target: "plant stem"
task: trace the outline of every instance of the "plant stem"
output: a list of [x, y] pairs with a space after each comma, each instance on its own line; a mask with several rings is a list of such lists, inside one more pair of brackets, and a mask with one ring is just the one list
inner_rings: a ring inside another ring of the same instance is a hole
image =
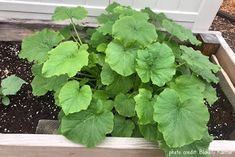
[[171, 39], [173, 38], [173, 35], [170, 35], [169, 39], [167, 40], [168, 42], [172, 40]]
[[72, 38], [79, 44], [80, 47], [80, 44], [77, 39], [76, 39], [72, 33], [71, 34]]
[[[73, 77], [72, 79], [76, 79], [74, 80], [80, 81], [84, 80], [84, 78]], [[96, 79], [86, 78], [87, 80], [92, 81], [96, 81]]]
[[179, 67], [186, 64], [186, 62], [182, 63], [176, 66], [177, 69]]
[[72, 25], [78, 39], [81, 46], [83, 44], [80, 38], [77, 30], [74, 22], [72, 18], [70, 18], [71, 22]]
[[79, 73], [79, 75], [87, 77], [96, 78], [92, 75], [86, 74], [84, 73]]

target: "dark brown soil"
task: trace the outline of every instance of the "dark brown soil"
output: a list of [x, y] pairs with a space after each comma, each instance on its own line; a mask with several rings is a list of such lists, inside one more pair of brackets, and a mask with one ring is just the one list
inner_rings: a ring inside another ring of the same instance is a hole
[[20, 42], [0, 42], [0, 76], [1, 80], [9, 75], [14, 74], [28, 82], [28, 84], [23, 85], [21, 90], [14, 96], [10, 96], [11, 103], [8, 107], [4, 107], [0, 101], [0, 133], [35, 133], [36, 127], [39, 119], [57, 119], [58, 109], [55, 107], [54, 102], [52, 95], [48, 94], [42, 97], [33, 97], [30, 84], [32, 79], [31, 69], [31, 65], [27, 61], [20, 59], [17, 57], [20, 47]]
[[219, 31], [223, 34], [222, 35], [226, 41], [233, 50], [235, 53], [235, 23], [233, 23], [230, 21], [224, 18], [217, 16], [216, 16], [210, 29], [212, 30]]
[[[54, 105], [54, 103], [52, 95], [48, 94], [42, 97], [33, 97], [31, 88], [29, 84], [23, 86], [16, 96], [10, 96], [11, 102], [10, 106], [5, 107], [0, 103], [0, 133], [34, 133], [39, 119], [57, 119], [58, 109]], [[209, 132], [214, 135], [218, 139], [228, 139], [229, 134], [233, 131], [235, 124], [235, 120], [233, 110], [231, 105], [227, 99], [224, 95], [219, 86], [217, 86], [218, 95], [220, 99], [211, 107], [209, 109], [211, 116], [209, 124]], [[26, 61], [18, 58], [17, 55], [20, 48], [20, 42], [0, 42], [0, 78], [2, 79], [9, 75], [14, 74], [20, 77], [29, 83], [30, 83], [32, 79], [32, 75], [30, 71], [31, 65]]]
[[210, 118], [208, 126], [209, 133], [212, 134], [215, 138], [216, 139], [224, 140], [229, 139], [229, 136], [231, 133], [235, 128], [235, 113], [231, 104], [228, 100], [225, 95], [221, 89], [219, 85], [215, 85], [215, 86], [217, 93], [218, 100], [210, 107], [208, 106], [210, 114], [211, 115]]

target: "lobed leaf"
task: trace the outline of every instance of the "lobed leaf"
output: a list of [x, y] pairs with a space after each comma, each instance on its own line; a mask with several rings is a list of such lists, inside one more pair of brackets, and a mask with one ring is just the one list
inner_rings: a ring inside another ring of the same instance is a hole
[[139, 89], [139, 94], [134, 97], [136, 104], [135, 108], [137, 115], [137, 116], [139, 120], [139, 124], [143, 125], [150, 124], [154, 123], [153, 118], [153, 104], [155, 100], [155, 98], [152, 98], [152, 94], [149, 90], [143, 89]]
[[92, 97], [92, 92], [90, 86], [86, 85], [80, 87], [79, 82], [78, 82], [74, 80], [66, 83], [61, 89], [58, 96], [59, 100], [59, 104], [62, 108], [62, 109], [66, 116], [67, 115], [73, 113], [79, 112], [83, 110], [86, 110], [90, 104]]
[[105, 59], [106, 63], [108, 63], [112, 70], [116, 71], [119, 74], [123, 76], [129, 76], [134, 73], [135, 73], [135, 69], [136, 51], [138, 50], [134, 49], [128, 49], [124, 48], [121, 44], [115, 42], [111, 42], [108, 46], [105, 52], [106, 53], [106, 57]]
[[138, 51], [137, 60], [136, 70], [139, 77], [141, 78], [142, 82], [146, 83], [152, 80], [153, 84], [160, 86], [164, 86], [166, 82], [170, 81], [173, 77], [175, 75], [176, 69], [175, 64], [174, 66], [175, 60], [175, 58], [173, 53], [171, 49], [166, 44], [154, 43], [146, 48], [146, 49]]
[[179, 40], [184, 41], [189, 41], [191, 44], [196, 45], [200, 45], [201, 43], [192, 33], [192, 31], [172, 21], [168, 20], [163, 20], [162, 23], [163, 28], [165, 28], [167, 32], [168, 32], [179, 39]]
[[77, 7], [72, 8], [60, 6], [56, 8], [54, 13], [52, 17], [53, 20], [56, 21], [65, 20], [75, 18], [73, 19], [81, 20], [87, 17], [88, 12], [87, 11], [85, 8], [79, 6]]
[[15, 75], [10, 75], [12, 76], [9, 76], [6, 78], [2, 80], [1, 85], [1, 92], [3, 95], [4, 96], [10, 95], [14, 95], [21, 89], [22, 85], [26, 83], [25, 81]]
[[19, 54], [19, 57], [25, 59], [26, 59], [30, 62], [34, 62], [33, 61], [39, 64], [41, 64], [45, 62], [47, 60], [48, 56], [48, 52], [53, 49], [53, 47], [57, 46], [64, 38], [59, 32], [52, 31], [52, 30], [45, 29], [32, 35], [24, 39], [23, 40], [22, 44], [22, 48]]
[[114, 104], [116, 110], [121, 116], [130, 117], [134, 117], [135, 115], [135, 101], [132, 96], [125, 94], [127, 95], [125, 95], [121, 93], [115, 97]]
[[72, 141], [86, 145], [88, 147], [95, 147], [96, 145], [101, 143], [105, 138], [106, 134], [108, 134], [112, 132], [114, 123], [113, 124], [113, 119], [114, 117], [112, 113], [113, 112], [105, 112], [100, 114], [96, 114], [90, 111], [91, 110], [85, 110], [87, 111], [83, 111], [65, 116], [62, 118], [61, 123], [60, 130], [63, 135]]
[[218, 66], [214, 64], [209, 61], [209, 57], [203, 55], [200, 51], [196, 51], [192, 48], [191, 48], [184, 46], [180, 46], [180, 47], [183, 52], [182, 56], [181, 57], [188, 65], [192, 71], [199, 75], [203, 78], [209, 83], [213, 82], [214, 83], [218, 83], [219, 79], [213, 74], [219, 71], [219, 67]]
[[158, 130], [157, 124], [155, 122], [155, 124], [139, 125], [140, 130], [141, 134], [145, 137], [144, 138], [150, 141], [156, 142], [158, 141], [161, 134]]
[[76, 42], [71, 41], [67, 41], [60, 44], [55, 48], [49, 52], [49, 58], [44, 64], [42, 70], [43, 75], [46, 77], [59, 76], [65, 74], [66, 74], [70, 77], [72, 77], [76, 75], [84, 66], [88, 65], [88, 59], [89, 53], [87, 52], [88, 46], [86, 45], [81, 45], [79, 49], [78, 46]]
[[41, 96], [46, 94], [49, 91], [55, 91], [60, 88], [67, 82], [68, 78], [69, 77], [65, 75], [55, 76], [48, 78], [44, 77], [42, 73], [42, 65], [37, 65], [35, 64], [32, 68], [32, 70], [34, 77], [31, 84], [33, 91], [33, 95], [37, 96]]
[[126, 45], [133, 44], [133, 43], [138, 44], [140, 44], [140, 46], [144, 46], [149, 44], [156, 40], [157, 40], [157, 34], [154, 26], [146, 21], [146, 19], [141, 18], [144, 17], [137, 14], [136, 15], [130, 16], [126, 16], [116, 21], [114, 25], [113, 26], [112, 32], [115, 39], [117, 39], [123, 42], [125, 46]]
[[153, 114], [154, 119], [158, 124], [159, 131], [163, 134], [164, 139], [167, 145], [171, 148], [175, 148], [190, 144], [197, 140], [200, 140], [204, 135], [205, 131], [207, 131], [207, 125], [209, 118], [209, 114], [208, 110], [204, 104], [203, 100], [197, 99], [189, 99], [185, 101], [180, 101], [178, 94], [175, 90], [166, 88], [157, 98], [157, 100], [154, 104], [154, 116]]
[[199, 99], [203, 100], [204, 96], [203, 97], [203, 93], [205, 89], [205, 85], [201, 80], [194, 76], [190, 75], [181, 75], [175, 79], [175, 82], [171, 82], [170, 84], [170, 88], [175, 90], [178, 93], [180, 101], [183, 102], [189, 99]]
[[116, 115], [114, 117], [114, 125], [113, 130], [111, 134], [112, 136], [117, 137], [131, 137], [132, 134], [135, 127], [134, 123], [133, 122], [133, 121], [125, 119], [126, 118]]

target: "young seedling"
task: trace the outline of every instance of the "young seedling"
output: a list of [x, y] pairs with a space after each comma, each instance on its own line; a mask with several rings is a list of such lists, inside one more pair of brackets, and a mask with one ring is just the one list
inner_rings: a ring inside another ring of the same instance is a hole
[[8, 106], [10, 104], [10, 100], [8, 96], [13, 95], [14, 95], [20, 90], [22, 85], [26, 82], [20, 78], [14, 75], [12, 75], [2, 80], [0, 90], [0, 97], [2, 101], [2, 104], [6, 106]]

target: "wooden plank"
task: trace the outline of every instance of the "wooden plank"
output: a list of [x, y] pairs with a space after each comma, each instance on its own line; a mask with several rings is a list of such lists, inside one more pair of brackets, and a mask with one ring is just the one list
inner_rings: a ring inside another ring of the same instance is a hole
[[235, 141], [231, 141], [217, 140], [218, 141], [214, 141], [210, 144], [209, 148], [210, 154], [211, 152], [211, 157], [234, 157], [235, 155]]
[[229, 46], [222, 36], [220, 34], [216, 34], [217, 37], [221, 44], [220, 48], [219, 49], [216, 54], [217, 60], [218, 58], [219, 63], [223, 68], [226, 72], [234, 85], [235, 85], [235, 54], [231, 48]]
[[159, 150], [156, 145], [141, 138], [107, 138], [103, 143], [92, 149], [86, 148], [82, 145], [77, 144], [73, 143], [60, 135], [36, 135], [14, 134], [0, 134], [0, 156], [11, 157], [54, 157], [52, 156], [61, 157], [89, 157], [93, 156], [98, 157], [145, 157], [143, 156], [150, 157], [163, 157], [164, 155], [163, 151]]
[[216, 14], [219, 9], [220, 5], [222, 4], [223, 0], [212, 0], [214, 1], [208, 0], [203, 0], [203, 2], [202, 2], [199, 10], [199, 14], [198, 15], [196, 20], [195, 18], [195, 23], [193, 29], [195, 31], [205, 31], [209, 30], [209, 28], [213, 21]]
[[[217, 74], [218, 78], [219, 76], [220, 81], [219, 83], [221, 88], [228, 99], [232, 105], [235, 110], [235, 88], [231, 81], [229, 77], [222, 67], [221, 67], [220, 71]], [[222, 66], [219, 63], [219, 62], [216, 56], [214, 55], [213, 54], [211, 60], [217, 64], [217, 65]]]
[[220, 46], [220, 43], [216, 35], [211, 33], [201, 33], [197, 35], [200, 41], [201, 39], [202, 43], [202, 44], [200, 49], [203, 54], [208, 56], [212, 56], [210, 55], [217, 53], [218, 50]]
[[[7, 157], [55, 157], [89, 157], [93, 156], [98, 157], [164, 157], [164, 154], [162, 150], [160, 150], [156, 144], [149, 142], [141, 138], [127, 138], [107, 137], [103, 143], [92, 149], [86, 148], [82, 145], [74, 143], [68, 140], [64, 137], [60, 135], [43, 135], [21, 134], [0, 134], [0, 155]], [[234, 157], [235, 153], [235, 141], [214, 141], [209, 145], [209, 150], [213, 157]]]

